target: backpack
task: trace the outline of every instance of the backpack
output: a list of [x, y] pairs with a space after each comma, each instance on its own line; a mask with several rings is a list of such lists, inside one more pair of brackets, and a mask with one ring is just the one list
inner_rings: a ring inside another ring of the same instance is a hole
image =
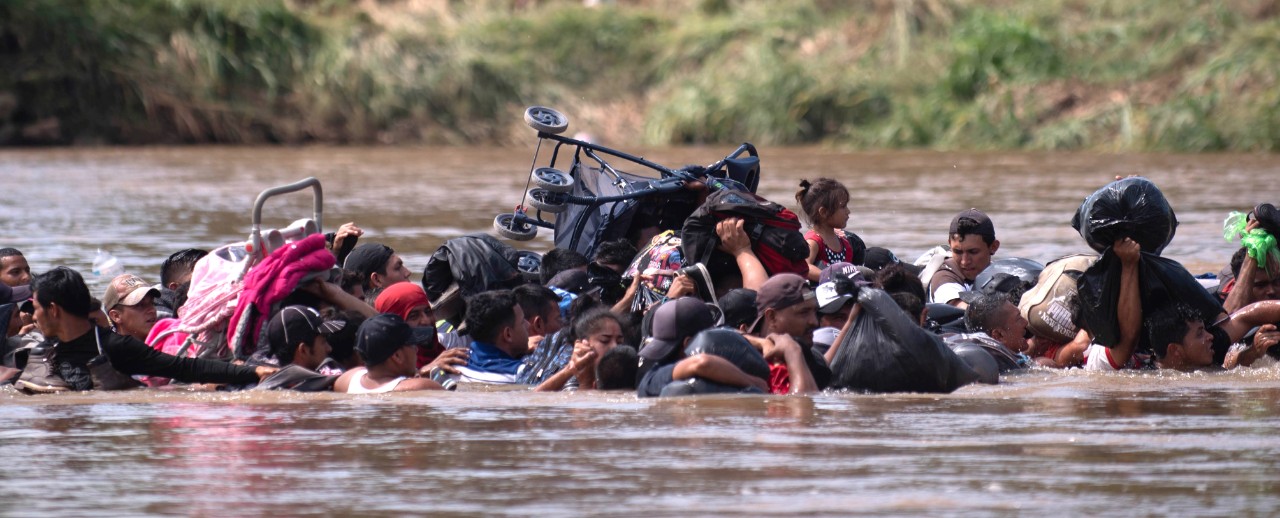
[[1020, 312], [1028, 322], [1028, 329], [1037, 336], [1049, 339], [1060, 344], [1072, 341], [1079, 331], [1078, 318], [1078, 281], [1085, 271], [1097, 260], [1098, 256], [1087, 254], [1075, 254], [1060, 258], [1050, 263], [1041, 272], [1034, 287], [1023, 294], [1018, 306]]
[[789, 209], [752, 193], [730, 190], [721, 190], [714, 193], [685, 221], [681, 234], [681, 246], [686, 264], [703, 263], [712, 273], [737, 268], [733, 258], [718, 250], [719, 238], [715, 231], [716, 224], [727, 218], [736, 217], [745, 219], [744, 228], [752, 243], [752, 250], [770, 275], [786, 272], [807, 276], [809, 267], [807, 260], [809, 249], [800, 228], [799, 218]]
[[681, 239], [672, 231], [666, 231], [653, 237], [650, 242], [636, 256], [622, 276], [624, 282], [628, 283], [638, 275], [649, 270], [656, 270], [664, 273], [654, 276], [652, 281], [642, 281], [632, 305], [632, 311], [643, 312], [653, 305], [662, 301], [674, 280], [674, 272], [685, 265], [681, 249]]

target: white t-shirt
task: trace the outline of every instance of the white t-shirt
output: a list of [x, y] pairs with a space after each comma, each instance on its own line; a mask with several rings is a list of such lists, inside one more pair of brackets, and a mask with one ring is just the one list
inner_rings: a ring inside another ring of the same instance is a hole
[[933, 293], [931, 302], [944, 304], [956, 299], [959, 299], [962, 292], [971, 291], [969, 286], [956, 283], [946, 283], [939, 286]]
[[1106, 372], [1122, 370], [1129, 359], [1122, 362], [1117, 361], [1113, 356], [1111, 349], [1099, 344], [1091, 343], [1084, 353], [1084, 369], [1088, 370]]

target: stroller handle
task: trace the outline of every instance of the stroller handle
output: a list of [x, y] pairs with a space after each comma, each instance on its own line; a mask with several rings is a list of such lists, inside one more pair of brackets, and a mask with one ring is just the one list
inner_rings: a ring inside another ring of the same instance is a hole
[[315, 177], [310, 177], [291, 184], [270, 188], [261, 192], [255, 201], [252, 214], [252, 224], [250, 241], [256, 249], [261, 246], [261, 216], [263, 207], [269, 198], [280, 195], [300, 191], [310, 187], [313, 192], [313, 205], [314, 219], [317, 229], [322, 229], [322, 219], [323, 193], [320, 181]]

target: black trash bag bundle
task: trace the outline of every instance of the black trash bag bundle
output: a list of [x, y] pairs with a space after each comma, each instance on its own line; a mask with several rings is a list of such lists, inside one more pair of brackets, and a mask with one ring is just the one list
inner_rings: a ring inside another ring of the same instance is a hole
[[[1210, 322], [1223, 312], [1223, 308], [1215, 296], [1201, 286], [1191, 274], [1178, 262], [1143, 251], [1138, 263], [1140, 300], [1144, 317], [1175, 304], [1184, 305], [1195, 311], [1201, 319]], [[1119, 344], [1120, 336], [1117, 318], [1121, 265], [1120, 259], [1108, 248], [1098, 260], [1084, 272], [1078, 283], [1079, 316], [1083, 327], [1090, 332], [1097, 343], [1108, 346]], [[1146, 333], [1139, 333], [1138, 351], [1151, 350]]]
[[974, 289], [980, 290], [990, 283], [997, 274], [1005, 274], [1017, 278], [1022, 284], [1023, 291], [1035, 285], [1040, 274], [1044, 269], [1045, 265], [1030, 259], [1013, 257], [993, 260], [988, 267], [981, 271], [976, 277], [974, 283]]
[[1117, 239], [1128, 237], [1137, 242], [1143, 251], [1159, 255], [1174, 237], [1178, 223], [1174, 211], [1161, 191], [1148, 179], [1141, 177], [1129, 177], [1110, 183], [1086, 198], [1073, 217], [1072, 225], [1095, 251], [1100, 253], [1110, 248]]
[[[723, 358], [739, 368], [745, 373], [765, 380], [769, 380], [769, 367], [760, 351], [756, 349], [737, 331], [725, 328], [714, 328], [697, 333], [685, 350], [686, 355], [709, 354]], [[691, 380], [676, 380], [662, 389], [661, 396], [676, 396], [717, 393], [758, 393], [758, 389], [733, 387], [695, 378]]]
[[977, 380], [979, 376], [937, 336], [922, 328], [902, 311], [887, 293], [877, 289], [864, 288], [859, 290], [857, 298], [861, 311], [851, 328], [845, 335], [831, 365], [833, 376], [832, 388], [880, 393], [905, 392], [948, 393]]
[[522, 256], [521, 252], [487, 234], [470, 234], [445, 241], [431, 256], [424, 270], [422, 284], [430, 300], [435, 301], [456, 281], [463, 296], [467, 297], [487, 290], [512, 288], [523, 283], [524, 277], [520, 268]]

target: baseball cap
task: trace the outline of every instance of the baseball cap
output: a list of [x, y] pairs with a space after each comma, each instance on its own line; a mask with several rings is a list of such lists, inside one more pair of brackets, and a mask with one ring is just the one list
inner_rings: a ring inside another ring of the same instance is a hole
[[877, 272], [888, 266], [895, 264], [901, 264], [906, 270], [914, 275], [919, 275], [924, 267], [908, 263], [902, 262], [893, 252], [885, 248], [879, 247], [871, 247], [866, 250], [865, 254], [864, 265], [871, 270]]
[[757, 316], [751, 327], [754, 331], [761, 325], [766, 308], [783, 309], [816, 297], [814, 293], [809, 287], [807, 280], [799, 275], [792, 273], [781, 273], [767, 279], [758, 291], [756, 301]]
[[846, 277], [852, 276], [858, 270], [855, 266], [847, 262], [837, 262], [829, 265], [821, 270], [819, 278], [819, 285], [834, 280], [835, 276], [840, 275]]
[[341, 320], [329, 321], [324, 321], [320, 314], [313, 308], [301, 305], [291, 305], [281, 309], [277, 314], [271, 318], [267, 331], [269, 342], [274, 346], [287, 346], [298, 343], [312, 343], [318, 335], [329, 336], [343, 329], [346, 322]]
[[734, 328], [753, 322], [756, 317], [756, 303], [757, 291], [744, 288], [738, 288], [729, 291], [717, 300], [724, 316], [723, 325]]
[[161, 295], [160, 291], [136, 275], [128, 274], [123, 274], [114, 278], [108, 285], [102, 299], [102, 308], [107, 311], [119, 305], [133, 306], [139, 303], [149, 294], [157, 297]]
[[372, 273], [384, 271], [387, 263], [395, 253], [390, 247], [376, 243], [365, 243], [357, 246], [348, 254], [344, 261], [343, 269], [358, 273], [365, 282], [369, 280]]
[[707, 303], [693, 297], [682, 297], [664, 303], [656, 308], [652, 323], [653, 333], [639, 353], [639, 357], [650, 360], [661, 360], [683, 345], [685, 339], [712, 327], [716, 324], [715, 314]]
[[13, 288], [0, 282], [0, 305], [7, 304], [19, 304], [31, 298], [31, 291], [29, 285], [20, 285]]
[[410, 326], [398, 315], [383, 313], [369, 318], [362, 323], [357, 333], [355, 348], [367, 365], [374, 366], [385, 362], [400, 349], [412, 345], [413, 332]]
[[962, 220], [968, 219], [974, 221], [973, 225], [966, 228], [965, 234], [973, 234], [981, 236], [986, 240], [995, 240], [995, 234], [994, 225], [986, 214], [976, 209], [972, 208], [957, 214], [951, 221], [949, 231], [949, 235], [958, 234]]

